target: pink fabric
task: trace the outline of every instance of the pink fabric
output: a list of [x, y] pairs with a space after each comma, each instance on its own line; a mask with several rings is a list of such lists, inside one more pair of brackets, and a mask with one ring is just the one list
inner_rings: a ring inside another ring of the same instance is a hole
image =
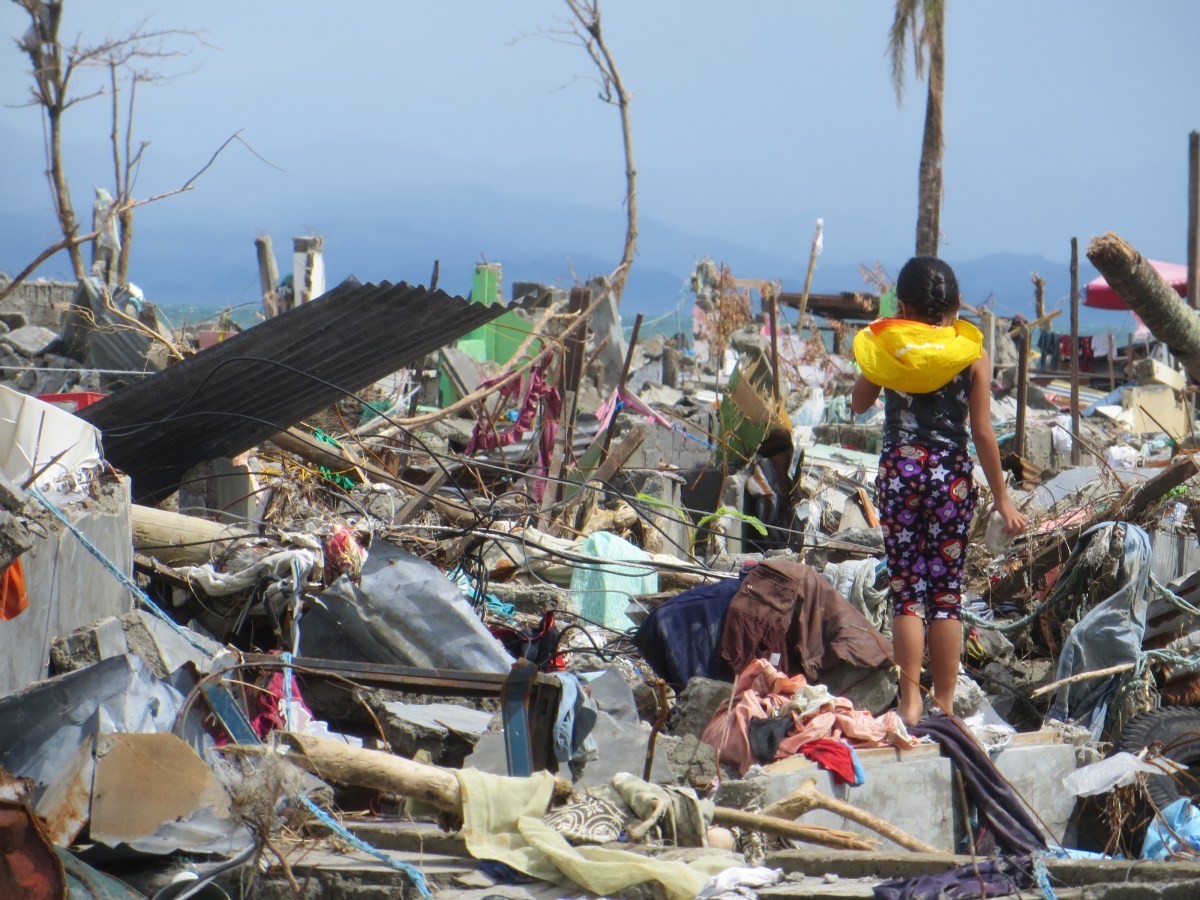
[[[542, 422], [537, 444], [538, 448], [536, 463], [532, 473], [531, 492], [538, 501], [542, 499], [546, 486], [545, 477], [548, 472], [557, 433], [562, 401], [560, 392], [545, 380], [545, 364], [533, 368], [530, 374], [529, 386], [524, 396], [517, 420], [510, 428], [500, 431], [491, 427], [483, 404], [480, 405], [479, 417], [465, 452], [469, 456], [480, 450], [511, 446], [533, 427], [540, 404], [542, 407]], [[520, 393], [525, 379], [520, 377], [499, 389], [498, 394], [502, 399], [511, 399]], [[480, 387], [485, 388], [498, 383], [505, 375], [481, 382]]]
[[[620, 392], [621, 404], [627, 408], [644, 416], [650, 422], [668, 428], [674, 428], [671, 420], [647, 405], [632, 392], [627, 390]], [[597, 411], [598, 425], [598, 430], [602, 432], [607, 428], [616, 408], [618, 390], [614, 389], [609, 396]]]
[[[754, 719], [772, 715], [786, 705], [807, 682], [803, 675], [787, 677], [764, 659], [756, 659], [746, 666], [736, 681], [731, 699], [719, 707], [700, 739], [715, 748], [721, 761], [736, 766], [742, 775], [757, 761], [749, 745], [749, 724]], [[803, 718], [797, 713], [792, 713], [794, 728], [781, 743], [775, 759], [782, 759], [797, 753], [801, 746], [811, 741], [826, 739], [842, 740], [854, 747], [896, 746], [906, 749], [915, 745], [896, 712], [892, 710], [877, 718], [866, 710], [856, 710], [850, 700], [838, 696], [833, 710], [813, 713]]]

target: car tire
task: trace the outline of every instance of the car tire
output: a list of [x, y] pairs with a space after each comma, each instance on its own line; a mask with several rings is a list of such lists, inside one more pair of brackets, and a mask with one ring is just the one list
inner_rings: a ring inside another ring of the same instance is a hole
[[1191, 771], [1172, 775], [1167, 774], [1147, 776], [1147, 793], [1160, 811], [1181, 797], [1195, 798], [1200, 792], [1200, 707], [1164, 707], [1140, 714], [1127, 723], [1118, 740], [1118, 749], [1135, 754], [1151, 744], [1163, 745], [1162, 755], [1186, 767]]

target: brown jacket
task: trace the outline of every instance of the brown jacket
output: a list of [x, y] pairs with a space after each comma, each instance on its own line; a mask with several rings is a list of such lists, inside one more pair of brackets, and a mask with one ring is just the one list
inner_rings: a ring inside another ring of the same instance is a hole
[[802, 673], [810, 683], [819, 683], [821, 676], [842, 661], [867, 670], [889, 664], [893, 655], [892, 643], [881, 635], [859, 610], [842, 597], [815, 569], [793, 560], [768, 560], [757, 565], [748, 575], [729, 605], [718, 653], [737, 675], [752, 661], [779, 653], [780, 667], [790, 674]]

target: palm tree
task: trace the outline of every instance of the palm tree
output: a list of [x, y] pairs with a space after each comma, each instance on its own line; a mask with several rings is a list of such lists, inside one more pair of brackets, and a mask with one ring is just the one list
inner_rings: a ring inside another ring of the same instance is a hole
[[919, 175], [918, 212], [916, 234], [916, 255], [936, 256], [938, 252], [942, 190], [943, 125], [942, 120], [945, 57], [944, 44], [944, 22], [945, 0], [896, 0], [894, 17], [889, 36], [888, 54], [892, 64], [892, 79], [897, 95], [898, 104], [902, 103], [905, 72], [905, 54], [911, 33], [916, 75], [923, 78], [925, 54], [928, 53], [929, 69], [927, 83], [928, 88]]

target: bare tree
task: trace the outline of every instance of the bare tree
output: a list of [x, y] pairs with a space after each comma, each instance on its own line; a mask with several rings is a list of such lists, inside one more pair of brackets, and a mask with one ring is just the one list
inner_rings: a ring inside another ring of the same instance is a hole
[[616, 303], [620, 301], [635, 254], [638, 236], [637, 194], [636, 189], [637, 173], [634, 161], [632, 134], [629, 109], [632, 96], [626, 88], [602, 32], [599, 0], [564, 0], [571, 14], [570, 35], [582, 44], [597, 69], [600, 86], [599, 96], [602, 101], [616, 107], [619, 112], [622, 132], [626, 183], [626, 232], [622, 258], [612, 277], [611, 287]]
[[[63, 239], [61, 249], [67, 249], [76, 279], [86, 275], [81, 246], [86, 240], [77, 240], [79, 225], [64, 164], [62, 145], [64, 113], [77, 104], [110, 93], [112, 104], [111, 139], [114, 163], [114, 191], [111, 203], [99, 204], [90, 240], [111, 227], [121, 248], [108, 272], [118, 283], [126, 278], [133, 227], [132, 190], [146, 142], [133, 149], [133, 122], [137, 84], [169, 80], [170, 76], [149, 67], [167, 58], [185, 55], [188, 50], [176, 44], [200, 42], [199, 33], [179, 29], [151, 30], [139, 27], [120, 37], [87, 44], [79, 37], [67, 44], [60, 37], [65, 0], [13, 0], [29, 15], [30, 27], [15, 43], [30, 58], [32, 80], [29, 105], [38, 106], [43, 114], [48, 184]], [[90, 69], [107, 69], [107, 80], [100, 80], [95, 87], [76, 90], [83, 73]], [[120, 89], [123, 79], [129, 86], [122, 139]]]

